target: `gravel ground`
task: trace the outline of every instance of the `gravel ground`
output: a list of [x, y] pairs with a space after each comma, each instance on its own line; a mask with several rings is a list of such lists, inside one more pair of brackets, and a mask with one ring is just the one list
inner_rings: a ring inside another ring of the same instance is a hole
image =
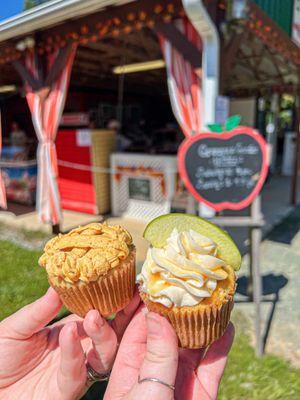
[[[263, 282], [264, 294], [262, 306], [263, 332], [268, 331], [266, 343], [266, 352], [276, 354], [289, 360], [296, 366], [300, 367], [300, 309], [299, 305], [300, 293], [300, 205], [286, 218], [281, 223], [275, 227], [263, 242], [261, 248], [261, 270], [263, 278]], [[249, 326], [253, 334], [253, 324], [255, 316], [255, 311], [252, 303], [236, 303], [234, 314], [242, 313], [250, 322]], [[243, 300], [247, 279], [247, 273], [249, 262], [249, 257], [245, 255], [239, 281], [237, 299]]]
[[16, 229], [12, 228], [7, 225], [0, 223], [0, 240], [10, 241], [26, 249], [31, 250], [40, 250], [44, 248], [45, 243], [49, 240], [51, 236], [43, 232], [38, 231], [34, 232], [23, 230]]

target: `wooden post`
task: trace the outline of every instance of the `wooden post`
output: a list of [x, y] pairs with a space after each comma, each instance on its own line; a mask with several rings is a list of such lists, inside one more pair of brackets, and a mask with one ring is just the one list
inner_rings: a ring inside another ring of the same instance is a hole
[[57, 235], [62, 232], [60, 230], [60, 225], [58, 224], [54, 224], [56, 225], [52, 225], [52, 233], [56, 235]]
[[189, 214], [196, 214], [196, 205], [194, 197], [189, 193], [188, 192], [187, 205], [186, 212]]
[[250, 251], [249, 258], [250, 256], [249, 269], [249, 275], [247, 288], [247, 292], [248, 300], [252, 302], [253, 300], [253, 277], [252, 258], [252, 253], [251, 255], [252, 249], [252, 235], [253, 227], [249, 226], [248, 232], [248, 236], [250, 244]]
[[260, 273], [260, 246], [262, 238], [262, 227], [264, 224], [264, 220], [261, 211], [261, 197], [257, 196], [254, 200], [251, 206], [250, 216], [225, 216], [227, 217], [217, 216], [209, 220], [221, 226], [232, 227], [249, 227], [250, 247], [250, 268], [249, 277], [248, 294], [251, 300], [253, 298], [255, 309], [255, 333], [256, 341], [255, 352], [258, 357], [262, 357], [264, 350], [264, 346], [261, 325], [261, 309], [262, 287], [262, 279]]
[[[251, 245], [250, 252], [250, 262], [253, 284], [253, 298], [255, 306], [255, 323], [256, 345], [256, 355], [260, 358], [263, 354], [263, 338], [261, 332], [261, 308], [262, 286], [262, 279], [260, 273], [260, 247], [262, 236], [261, 228], [258, 223], [257, 226], [252, 227], [250, 230], [250, 241]], [[253, 202], [251, 208], [251, 216], [254, 221], [258, 221], [262, 219], [261, 212], [261, 199], [259, 195]]]
[[273, 93], [272, 97], [271, 98], [271, 109], [273, 116], [272, 115], [273, 123], [273, 131], [271, 132], [267, 132], [267, 135], [269, 135], [269, 142], [271, 146], [270, 159], [270, 163], [269, 168], [271, 173], [275, 173], [276, 171], [276, 160], [277, 148], [278, 126], [279, 118], [280, 104], [281, 96], [277, 93]]
[[297, 202], [298, 182], [298, 177], [300, 166], [300, 96], [297, 96], [296, 101], [295, 110], [296, 124], [295, 122], [296, 141], [295, 154], [294, 167], [292, 179], [291, 194], [291, 204], [296, 206]]

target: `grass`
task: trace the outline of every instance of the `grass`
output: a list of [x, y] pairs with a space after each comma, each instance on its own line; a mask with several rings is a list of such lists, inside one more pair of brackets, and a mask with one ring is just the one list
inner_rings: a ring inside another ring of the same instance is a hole
[[47, 290], [48, 284], [45, 272], [38, 265], [38, 259], [41, 253], [38, 251], [30, 251], [21, 248], [13, 243], [5, 241], [0, 241], [0, 300], [1, 304], [0, 313], [0, 319], [4, 318], [23, 306], [33, 301], [40, 296]]
[[261, 359], [255, 357], [253, 348], [249, 345], [249, 338], [245, 335], [238, 335], [235, 340], [233, 348], [230, 354], [229, 361], [221, 384], [220, 391], [219, 400], [277, 400], [281, 399], [290, 400], [300, 400], [300, 371], [291, 367], [287, 362], [277, 357], [268, 354]]
[[[261, 359], [256, 358], [247, 336], [239, 334], [236, 338], [221, 386], [219, 400], [300, 400], [300, 371], [291, 367], [288, 363], [277, 357], [268, 355]], [[48, 286], [45, 271], [38, 266], [37, 262], [41, 252], [25, 250], [7, 241], [0, 241], [0, 300], [1, 304], [0, 313], [0, 320], [4, 318], [26, 304], [33, 301], [44, 293]], [[84, 400], [100, 400], [104, 385], [95, 385], [84, 398]], [[243, 317], [235, 323], [243, 325]], [[246, 329], [238, 329], [238, 331], [246, 331]]]

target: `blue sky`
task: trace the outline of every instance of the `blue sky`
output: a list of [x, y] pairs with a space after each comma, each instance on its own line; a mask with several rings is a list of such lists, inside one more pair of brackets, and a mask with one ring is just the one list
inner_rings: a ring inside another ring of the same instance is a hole
[[0, 20], [2, 20], [8, 18], [21, 12], [23, 9], [24, 0], [0, 0]]

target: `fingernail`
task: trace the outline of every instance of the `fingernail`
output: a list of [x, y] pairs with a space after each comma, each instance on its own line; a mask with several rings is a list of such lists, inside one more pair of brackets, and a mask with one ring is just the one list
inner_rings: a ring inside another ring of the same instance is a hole
[[76, 339], [78, 336], [77, 324], [74, 322], [69, 325], [71, 325], [70, 328], [70, 334], [72, 335], [73, 339]]
[[149, 311], [146, 306], [143, 306], [141, 309], [141, 313], [145, 315], [146, 316], [149, 312]]
[[147, 325], [147, 329], [149, 334], [153, 334], [155, 335], [159, 334], [162, 328], [159, 318], [155, 313], [151, 313], [151, 312], [146, 315]]
[[94, 321], [93, 321], [96, 328], [99, 329], [104, 325], [104, 320], [101, 316], [99, 312], [95, 312], [94, 317]]

